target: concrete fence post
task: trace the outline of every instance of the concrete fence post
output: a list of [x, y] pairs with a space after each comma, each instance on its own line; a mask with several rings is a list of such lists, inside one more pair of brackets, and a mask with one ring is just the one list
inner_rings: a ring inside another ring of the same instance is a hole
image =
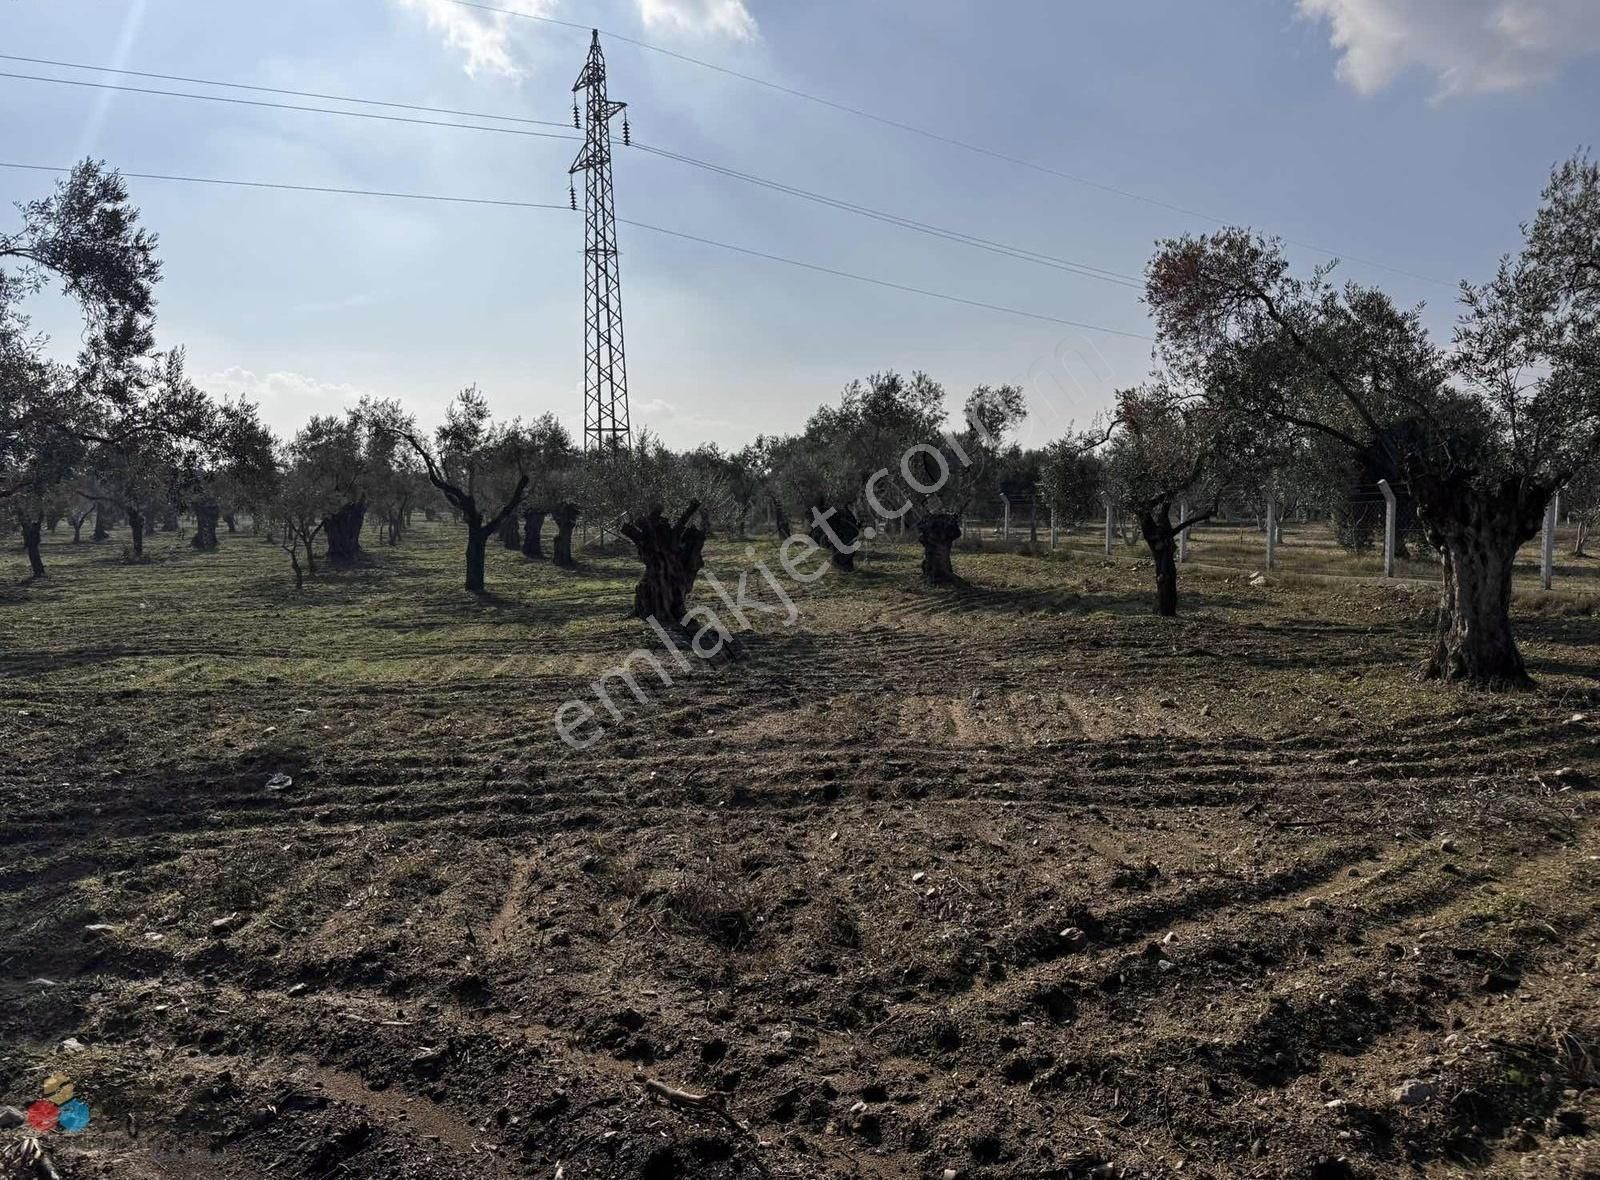
[[1005, 493], [1001, 493], [1003, 508], [1001, 536], [1003, 540], [1009, 540], [1010, 502], [1009, 498]]
[[1275, 496], [1270, 493], [1266, 496], [1265, 507], [1266, 545], [1266, 566], [1270, 570], [1276, 567], [1276, 545], [1277, 537]]
[[[1186, 563], [1189, 559], [1190, 528], [1185, 527], [1179, 530], [1178, 545], [1178, 558], [1180, 563]], [[1189, 512], [1188, 504], [1185, 502], [1180, 504], [1180, 523], [1187, 520]]]
[[1058, 538], [1056, 508], [1051, 506], [1049, 512], [1050, 548], [1053, 552], [1057, 547], [1057, 542]]
[[1558, 496], [1547, 505], [1544, 522], [1541, 550], [1541, 583], [1543, 590], [1550, 591], [1553, 585], [1553, 564], [1558, 506]]
[[1385, 579], [1394, 577], [1394, 565], [1397, 542], [1397, 500], [1394, 492], [1387, 479], [1380, 479], [1377, 484], [1385, 499], [1385, 518], [1383, 560], [1384, 575]]
[[1116, 512], [1114, 502], [1109, 494], [1104, 494], [1106, 510], [1105, 525], [1105, 553], [1107, 557], [1113, 556], [1113, 541]]

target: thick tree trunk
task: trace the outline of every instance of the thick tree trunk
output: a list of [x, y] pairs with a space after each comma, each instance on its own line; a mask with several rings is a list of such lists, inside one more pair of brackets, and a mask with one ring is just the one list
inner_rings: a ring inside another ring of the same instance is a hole
[[131, 533], [131, 551], [134, 558], [142, 558], [144, 547], [144, 537], [145, 521], [144, 514], [138, 508], [129, 508], [126, 513]]
[[1577, 529], [1573, 552], [1574, 556], [1582, 557], [1586, 556], [1586, 545], [1588, 529], [1587, 521], [1580, 520], [1577, 525]]
[[30, 564], [31, 578], [42, 578], [46, 576], [46, 570], [41, 553], [41, 519], [35, 519], [30, 521], [24, 520], [21, 525], [24, 544]]
[[521, 553], [529, 559], [540, 559], [544, 557], [542, 542], [542, 533], [546, 512], [541, 509], [528, 509], [523, 513]]
[[217, 526], [219, 519], [219, 509], [214, 505], [201, 504], [196, 509], [196, 530], [191, 543], [196, 550], [212, 552], [218, 548]]
[[962, 534], [959, 518], [955, 513], [933, 513], [916, 522], [916, 529], [923, 551], [921, 570], [924, 580], [933, 585], [947, 585], [957, 581], [952, 562], [952, 547]]
[[675, 524], [664, 517], [658, 506], [647, 515], [621, 525], [621, 534], [633, 541], [645, 569], [636, 589], [634, 614], [641, 619], [654, 619], [667, 626], [681, 626], [688, 610], [687, 599], [703, 563], [704, 531], [688, 523], [700, 506], [692, 502]]
[[519, 550], [521, 543], [518, 518], [515, 513], [507, 513], [499, 528], [499, 538], [503, 547], [508, 550]]
[[222, 518], [226, 526], [228, 534], [232, 535], [238, 533], [236, 515], [232, 512], [225, 514]]
[[1434, 645], [1423, 671], [1424, 678], [1466, 681], [1494, 689], [1525, 687], [1531, 683], [1509, 622], [1513, 566], [1519, 547], [1539, 533], [1545, 505], [1554, 491], [1511, 482], [1497, 493], [1473, 489], [1448, 488], [1418, 505], [1420, 514], [1443, 558], [1443, 584]]
[[81, 544], [81, 530], [87, 519], [87, 515], [72, 517], [70, 522], [73, 530], [73, 544]]
[[790, 538], [794, 533], [792, 522], [788, 517], [780, 501], [775, 497], [769, 497], [769, 503], [772, 514], [774, 526], [780, 543]]
[[1423, 672], [1427, 679], [1464, 680], [1496, 688], [1524, 687], [1531, 682], [1514, 638], [1509, 614], [1514, 559], [1520, 543], [1513, 532], [1496, 535], [1481, 533], [1475, 536], [1447, 537], [1444, 543], [1444, 581], [1433, 649]]
[[1153, 558], [1156, 582], [1156, 598], [1155, 613], [1162, 617], [1175, 617], [1178, 612], [1178, 571], [1176, 539], [1180, 530], [1172, 526], [1169, 508], [1164, 508], [1159, 516], [1147, 511], [1138, 513], [1141, 532]]
[[569, 570], [577, 567], [572, 555], [572, 536], [579, 514], [578, 505], [569, 502], [565, 502], [552, 507], [550, 514], [557, 530], [553, 543], [554, 561], [556, 565]]
[[486, 551], [488, 542], [494, 530], [474, 520], [469, 520], [466, 553], [466, 566], [465, 587], [467, 591], [476, 594], [483, 594], [485, 590]]
[[179, 529], [179, 515], [176, 507], [169, 504], [163, 507], [160, 524], [162, 531], [173, 532]]
[[94, 512], [95, 523], [91, 541], [99, 542], [109, 539], [110, 534], [105, 525], [103, 508], [97, 505]]
[[323, 521], [323, 530], [327, 538], [328, 560], [334, 564], [351, 564], [361, 556], [360, 539], [366, 508], [365, 502], [352, 502], [345, 505]]
[[[810, 534], [812, 541], [820, 547], [829, 551], [834, 567], [844, 572], [853, 571], [860, 533], [859, 521], [850, 507], [838, 504], [824, 525], [815, 525]], [[828, 509], [825, 504], [819, 503], [818, 509], [825, 513]]]

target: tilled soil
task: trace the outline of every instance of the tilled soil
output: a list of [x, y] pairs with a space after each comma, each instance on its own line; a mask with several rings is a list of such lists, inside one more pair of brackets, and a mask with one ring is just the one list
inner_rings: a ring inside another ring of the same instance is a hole
[[649, 634], [624, 619], [629, 562], [603, 557], [577, 578], [496, 553], [486, 603], [454, 594], [456, 539], [440, 526], [295, 600], [270, 548], [241, 536], [208, 558], [170, 547], [144, 568], [61, 548], [52, 585], [1, 597], [0, 1103], [27, 1106], [49, 1074], [66, 1074], [94, 1112], [87, 1131], [44, 1139], [66, 1177], [252, 1177], [1183, 1177], [1600, 1176], [1600, 828], [1600, 619], [1580, 600], [1520, 621], [1538, 690], [1500, 697], [1414, 683], [1431, 595], [1366, 586], [1250, 586], [1242, 576], [1193, 575], [1179, 622], [1146, 617], [1147, 567], [958, 553], [970, 585], [943, 593], [913, 588], [915, 553], [888, 551], [806, 593], [794, 628], [766, 616], [738, 660], [695, 671], [652, 699], [582, 753], [557, 740], [552, 714]]

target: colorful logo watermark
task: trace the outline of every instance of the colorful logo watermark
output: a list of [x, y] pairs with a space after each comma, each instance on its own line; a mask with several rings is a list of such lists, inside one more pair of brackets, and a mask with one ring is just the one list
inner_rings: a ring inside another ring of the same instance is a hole
[[41, 1089], [44, 1096], [27, 1107], [25, 1114], [30, 1127], [42, 1134], [57, 1130], [70, 1134], [80, 1133], [87, 1128], [91, 1120], [90, 1108], [84, 1100], [75, 1096], [75, 1086], [65, 1075], [55, 1074], [45, 1079]]

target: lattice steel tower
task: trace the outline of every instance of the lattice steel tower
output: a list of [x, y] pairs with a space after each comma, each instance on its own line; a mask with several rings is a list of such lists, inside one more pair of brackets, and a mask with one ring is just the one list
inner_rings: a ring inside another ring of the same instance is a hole
[[[585, 210], [585, 387], [584, 450], [598, 449], [614, 443], [631, 444], [613, 188], [610, 120], [627, 108], [625, 103], [608, 100], [605, 63], [596, 29], [585, 66], [572, 91], [587, 90], [585, 143], [568, 174], [586, 173]], [[624, 145], [630, 141], [626, 115], [622, 124]], [[573, 110], [575, 127], [580, 124], [576, 99]], [[570, 198], [576, 208], [575, 189]]]

